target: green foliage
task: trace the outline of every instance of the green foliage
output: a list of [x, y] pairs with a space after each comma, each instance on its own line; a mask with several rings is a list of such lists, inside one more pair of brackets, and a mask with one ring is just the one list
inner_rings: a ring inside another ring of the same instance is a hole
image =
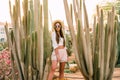
[[116, 10], [116, 13], [119, 14], [120, 6], [120, 0], [114, 0], [116, 1], [112, 2], [107, 1], [102, 7], [102, 8], [105, 12], [106, 13], [111, 10], [112, 7], [114, 6]]
[[67, 73], [72, 73], [69, 69], [65, 69], [64, 72]]
[[4, 43], [0, 43], [0, 51], [1, 51], [7, 47], [8, 47], [8, 46], [7, 42], [2, 42]]
[[117, 63], [116, 68], [120, 68], [120, 64], [118, 64]]
[[102, 6], [102, 9], [106, 11], [112, 10], [111, 9], [111, 7], [114, 6], [113, 3], [109, 2], [107, 2], [106, 5]]
[[77, 61], [73, 60], [68, 63], [70, 64], [76, 64], [76, 62]]
[[4, 49], [1, 43], [0, 45], [0, 51], [2, 51]]

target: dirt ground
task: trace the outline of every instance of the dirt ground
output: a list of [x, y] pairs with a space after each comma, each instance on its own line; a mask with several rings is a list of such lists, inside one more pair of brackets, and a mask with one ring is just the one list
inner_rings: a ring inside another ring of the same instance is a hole
[[[64, 80], [84, 80], [84, 79], [81, 73], [80, 72], [80, 71], [75, 72], [77, 73], [65, 73], [65, 78], [68, 78], [66, 79]], [[114, 71], [112, 80], [120, 80], [120, 68], [115, 68]], [[59, 73], [57, 72], [55, 73], [56, 77], [58, 77]], [[56, 78], [55, 80], [57, 80]]]
[[[84, 79], [80, 71], [78, 70], [77, 72], [73, 73], [65, 73], [65, 77], [66, 79], [64, 80], [84, 80]], [[120, 80], [120, 68], [115, 68], [113, 74], [112, 80]], [[74, 53], [73, 55], [69, 57], [69, 61], [74, 60], [75, 60], [75, 58]], [[56, 69], [55, 76], [58, 77], [59, 73]], [[56, 80], [58, 79], [53, 79]]]

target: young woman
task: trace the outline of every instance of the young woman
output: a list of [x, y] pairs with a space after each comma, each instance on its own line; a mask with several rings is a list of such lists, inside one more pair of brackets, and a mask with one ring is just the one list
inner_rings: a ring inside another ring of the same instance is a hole
[[54, 32], [52, 34], [52, 41], [53, 51], [51, 57], [52, 63], [50, 72], [48, 76], [48, 80], [52, 80], [53, 78], [54, 73], [56, 68], [57, 68], [57, 63], [59, 62], [60, 65], [59, 70], [59, 80], [64, 80], [64, 70], [65, 64], [67, 61], [67, 54], [65, 44], [65, 40], [62, 30], [62, 26], [63, 28], [61, 21], [57, 20], [53, 23], [54, 28]]

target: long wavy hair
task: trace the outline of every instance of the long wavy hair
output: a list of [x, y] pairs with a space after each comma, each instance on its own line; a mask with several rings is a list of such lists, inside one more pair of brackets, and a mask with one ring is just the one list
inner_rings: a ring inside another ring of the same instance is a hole
[[[63, 46], [65, 46], [65, 40], [62, 29], [63, 26], [62, 26], [61, 22], [55, 22], [54, 24], [54, 28], [56, 35], [56, 40], [58, 45], [59, 43], [59, 38], [62, 37], [63, 39]], [[60, 28], [60, 37], [59, 34], [57, 32], [56, 28], [56, 24], [59, 23], [61, 27]]]

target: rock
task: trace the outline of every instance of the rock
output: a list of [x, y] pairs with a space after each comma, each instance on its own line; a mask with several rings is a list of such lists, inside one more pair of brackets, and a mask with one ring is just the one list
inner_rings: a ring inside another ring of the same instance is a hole
[[69, 68], [70, 71], [74, 73], [78, 70], [77, 64], [69, 64], [70, 67]]

